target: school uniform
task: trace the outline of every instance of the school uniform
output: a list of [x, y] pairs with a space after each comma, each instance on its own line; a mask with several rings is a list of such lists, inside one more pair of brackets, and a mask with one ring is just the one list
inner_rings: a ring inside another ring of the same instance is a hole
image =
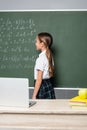
[[43, 72], [42, 82], [40, 88], [36, 97], [38, 99], [55, 99], [55, 95], [53, 85], [51, 81], [51, 79], [49, 75], [49, 69], [48, 71], [49, 65], [48, 60], [46, 56], [46, 51], [44, 51], [40, 53], [38, 58], [36, 60], [34, 71], [34, 78], [36, 82], [38, 70], [44, 71]]

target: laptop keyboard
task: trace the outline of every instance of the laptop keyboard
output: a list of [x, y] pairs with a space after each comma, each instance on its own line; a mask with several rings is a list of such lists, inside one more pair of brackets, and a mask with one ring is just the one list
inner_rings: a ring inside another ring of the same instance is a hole
[[29, 107], [30, 107], [36, 104], [36, 101], [29, 101]]

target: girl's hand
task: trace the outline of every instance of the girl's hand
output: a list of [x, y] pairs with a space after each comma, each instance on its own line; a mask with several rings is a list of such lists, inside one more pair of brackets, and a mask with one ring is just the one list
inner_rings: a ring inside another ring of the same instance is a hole
[[36, 96], [32, 96], [32, 99], [36, 99]]

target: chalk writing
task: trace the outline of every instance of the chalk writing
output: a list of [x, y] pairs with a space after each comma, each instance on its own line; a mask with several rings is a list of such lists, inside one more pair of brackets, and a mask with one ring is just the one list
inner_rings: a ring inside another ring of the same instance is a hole
[[27, 18], [25, 19], [21, 18], [13, 19], [9, 17], [5, 18], [4, 17], [0, 17], [0, 70], [11, 69], [30, 69], [34, 66], [32, 66], [33, 62], [35, 62], [36, 56], [35, 51], [32, 51], [30, 48], [30, 46], [34, 47], [36, 29], [34, 20], [31, 18]]

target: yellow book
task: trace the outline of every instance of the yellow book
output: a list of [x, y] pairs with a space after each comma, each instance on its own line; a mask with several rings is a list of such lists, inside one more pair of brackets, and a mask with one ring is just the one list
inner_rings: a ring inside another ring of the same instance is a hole
[[74, 97], [69, 100], [69, 104], [72, 106], [82, 106], [87, 107], [87, 99], [82, 99], [78, 96]]

